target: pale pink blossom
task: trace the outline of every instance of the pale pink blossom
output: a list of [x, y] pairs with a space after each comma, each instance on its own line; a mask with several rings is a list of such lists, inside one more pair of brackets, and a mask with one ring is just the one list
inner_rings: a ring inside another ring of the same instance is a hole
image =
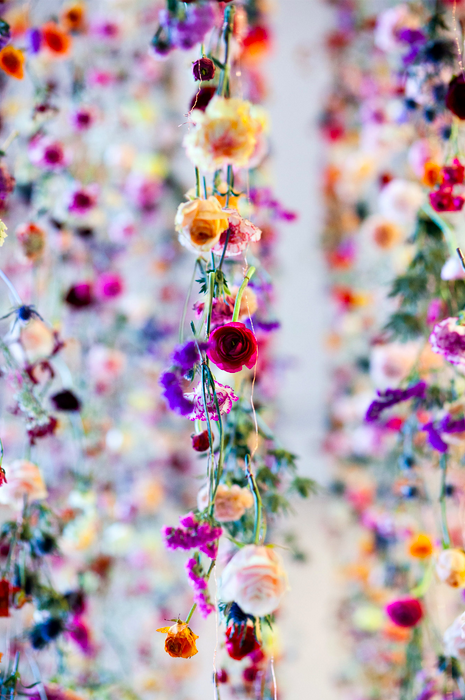
[[90, 351], [87, 360], [89, 372], [96, 386], [99, 390], [104, 391], [112, 386], [121, 375], [126, 365], [126, 357], [121, 351], [101, 345], [94, 345]]
[[220, 238], [213, 248], [214, 253], [221, 255], [229, 233], [228, 245], [226, 250], [225, 257], [230, 257], [238, 255], [248, 247], [249, 243], [258, 241], [261, 237], [261, 230], [248, 220], [241, 217], [238, 212], [233, 210], [225, 210], [229, 221], [229, 228], [221, 234]]
[[248, 614], [261, 617], [273, 613], [278, 607], [284, 594], [288, 587], [287, 576], [275, 551], [269, 547], [258, 545], [246, 545], [235, 554], [226, 566], [221, 576], [219, 596], [224, 603], [235, 601], [243, 611]]

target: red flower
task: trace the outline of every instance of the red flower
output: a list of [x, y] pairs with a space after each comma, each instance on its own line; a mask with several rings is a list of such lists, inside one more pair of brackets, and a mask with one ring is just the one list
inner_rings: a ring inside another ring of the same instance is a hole
[[407, 598], [394, 601], [386, 607], [386, 612], [391, 621], [398, 626], [408, 628], [416, 626], [423, 616], [423, 612], [421, 604], [419, 600], [415, 598]]
[[256, 364], [258, 351], [258, 345], [255, 336], [243, 323], [237, 322], [231, 322], [215, 329], [210, 337], [207, 350], [207, 354], [211, 361], [219, 368], [231, 373], [235, 373], [240, 371], [244, 365], [250, 369]]
[[192, 440], [192, 446], [195, 451], [199, 452], [203, 452], [209, 449], [210, 445], [208, 430], [206, 430], [198, 434], [194, 434], [191, 436]]
[[436, 191], [429, 194], [430, 203], [433, 209], [438, 212], [451, 211], [460, 211], [463, 207], [465, 200], [462, 196], [454, 196], [450, 187], [441, 187]]
[[236, 660], [241, 660], [256, 650], [260, 648], [260, 645], [256, 638], [253, 625], [247, 626], [246, 631], [240, 626], [231, 625], [227, 628], [226, 635], [226, 650], [229, 656]]
[[456, 157], [451, 166], [444, 166], [442, 169], [443, 185], [451, 186], [457, 184], [463, 184], [464, 180], [465, 172], [465, 168]]
[[448, 89], [445, 99], [445, 106], [461, 120], [465, 119], [465, 79], [462, 73], [460, 75], [453, 78], [450, 83]]
[[9, 617], [9, 582], [5, 579], [0, 579], [0, 617]]

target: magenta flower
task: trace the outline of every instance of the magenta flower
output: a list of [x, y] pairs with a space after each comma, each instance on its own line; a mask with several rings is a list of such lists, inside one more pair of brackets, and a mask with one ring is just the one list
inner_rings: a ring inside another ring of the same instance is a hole
[[107, 272], [100, 275], [95, 284], [95, 291], [98, 298], [101, 299], [115, 298], [121, 295], [124, 289], [123, 281], [120, 275], [116, 273]]
[[391, 621], [398, 626], [408, 628], [416, 626], [419, 623], [423, 616], [423, 612], [421, 604], [419, 600], [414, 598], [406, 598], [394, 601], [386, 606], [386, 612]]
[[29, 142], [28, 149], [28, 153], [31, 163], [46, 170], [55, 171], [61, 170], [68, 165], [68, 160], [65, 154], [64, 147], [60, 142], [52, 140], [48, 137], [39, 136], [34, 138]]
[[82, 107], [75, 111], [71, 114], [70, 119], [72, 126], [78, 131], [84, 131], [88, 129], [92, 126], [95, 117], [94, 112], [91, 108], [87, 107]]
[[454, 317], [450, 317], [435, 325], [429, 339], [433, 352], [441, 355], [450, 363], [458, 366], [465, 367], [465, 326], [460, 323], [458, 318]]
[[82, 187], [76, 190], [71, 194], [68, 206], [68, 210], [75, 215], [82, 216], [88, 213], [91, 209], [95, 207], [97, 202], [97, 189], [95, 185], [86, 187]]
[[454, 196], [451, 188], [442, 186], [436, 191], [429, 194], [430, 203], [433, 209], [437, 212], [460, 211], [463, 207], [465, 200], [465, 198], [461, 196]]
[[[231, 387], [223, 385], [215, 381], [215, 387], [219, 411], [222, 416], [231, 412], [233, 402], [239, 401], [237, 397]], [[197, 419], [207, 421], [203, 400], [202, 391], [202, 384], [200, 383], [192, 393], [186, 395], [187, 398], [193, 401], [194, 406], [193, 411], [189, 418], [193, 421]], [[219, 418], [214, 398], [206, 389], [206, 400], [208, 413], [211, 420], [218, 421]]]

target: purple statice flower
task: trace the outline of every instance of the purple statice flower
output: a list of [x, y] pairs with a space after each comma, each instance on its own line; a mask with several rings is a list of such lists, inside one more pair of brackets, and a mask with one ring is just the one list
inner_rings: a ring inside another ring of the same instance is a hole
[[176, 528], [165, 526], [161, 529], [166, 548], [171, 550], [182, 549], [187, 550], [197, 548], [212, 558], [215, 558], [217, 553], [217, 541], [222, 533], [222, 528], [218, 526], [214, 526], [206, 522], [200, 523], [195, 517], [191, 512], [187, 517], [180, 518], [180, 527]]
[[191, 585], [194, 590], [194, 600], [197, 604], [201, 614], [206, 619], [215, 609], [214, 605], [212, 604], [208, 594], [208, 585], [198, 561], [194, 558], [190, 558], [186, 564], [186, 569], [190, 585]]
[[183, 345], [176, 348], [172, 356], [173, 364], [177, 366], [182, 375], [186, 374], [201, 360], [198, 348], [196, 341], [190, 341]]
[[425, 398], [427, 385], [423, 380], [405, 389], [388, 389], [382, 392], [378, 391], [378, 398], [371, 403], [366, 413], [365, 418], [366, 422], [373, 422], [377, 421], [384, 410], [397, 404], [408, 400], [412, 398]]
[[171, 45], [183, 49], [189, 49], [202, 42], [207, 32], [211, 30], [215, 23], [215, 12], [210, 3], [202, 5], [187, 5], [185, 16], [181, 19], [171, 15], [167, 10], [161, 10], [159, 16], [160, 23], [169, 38]]
[[262, 207], [270, 210], [270, 212], [275, 219], [291, 222], [297, 219], [297, 214], [282, 207], [278, 200], [274, 197], [271, 189], [267, 187], [259, 187], [250, 189], [250, 198], [253, 204], [258, 207]]
[[168, 371], [162, 374], [159, 381], [164, 390], [162, 393], [166, 400], [170, 409], [176, 413], [184, 416], [188, 415], [192, 412], [194, 404], [184, 396], [179, 377], [174, 372]]
[[452, 364], [465, 367], [465, 326], [461, 324], [457, 317], [449, 317], [439, 323], [434, 327], [429, 339], [433, 352], [442, 355], [446, 360]]
[[422, 426], [422, 430], [428, 433], [428, 440], [432, 448], [444, 454], [448, 449], [448, 445], [442, 438], [441, 434], [447, 434], [460, 433], [465, 431], [465, 418], [458, 419], [454, 419], [448, 414], [438, 423], [430, 422]]

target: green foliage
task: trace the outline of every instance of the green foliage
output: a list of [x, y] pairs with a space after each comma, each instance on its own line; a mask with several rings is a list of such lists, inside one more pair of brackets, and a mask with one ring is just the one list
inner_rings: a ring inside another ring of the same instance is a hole
[[316, 494], [318, 491], [318, 487], [315, 481], [309, 478], [296, 476], [293, 479], [289, 488], [289, 492], [295, 492], [299, 494], [302, 498], [308, 498], [312, 494]]
[[389, 332], [392, 337], [405, 341], [416, 338], [421, 335], [424, 329], [424, 324], [413, 313], [403, 312], [395, 312], [390, 318], [387, 324], [385, 325], [384, 330]]

